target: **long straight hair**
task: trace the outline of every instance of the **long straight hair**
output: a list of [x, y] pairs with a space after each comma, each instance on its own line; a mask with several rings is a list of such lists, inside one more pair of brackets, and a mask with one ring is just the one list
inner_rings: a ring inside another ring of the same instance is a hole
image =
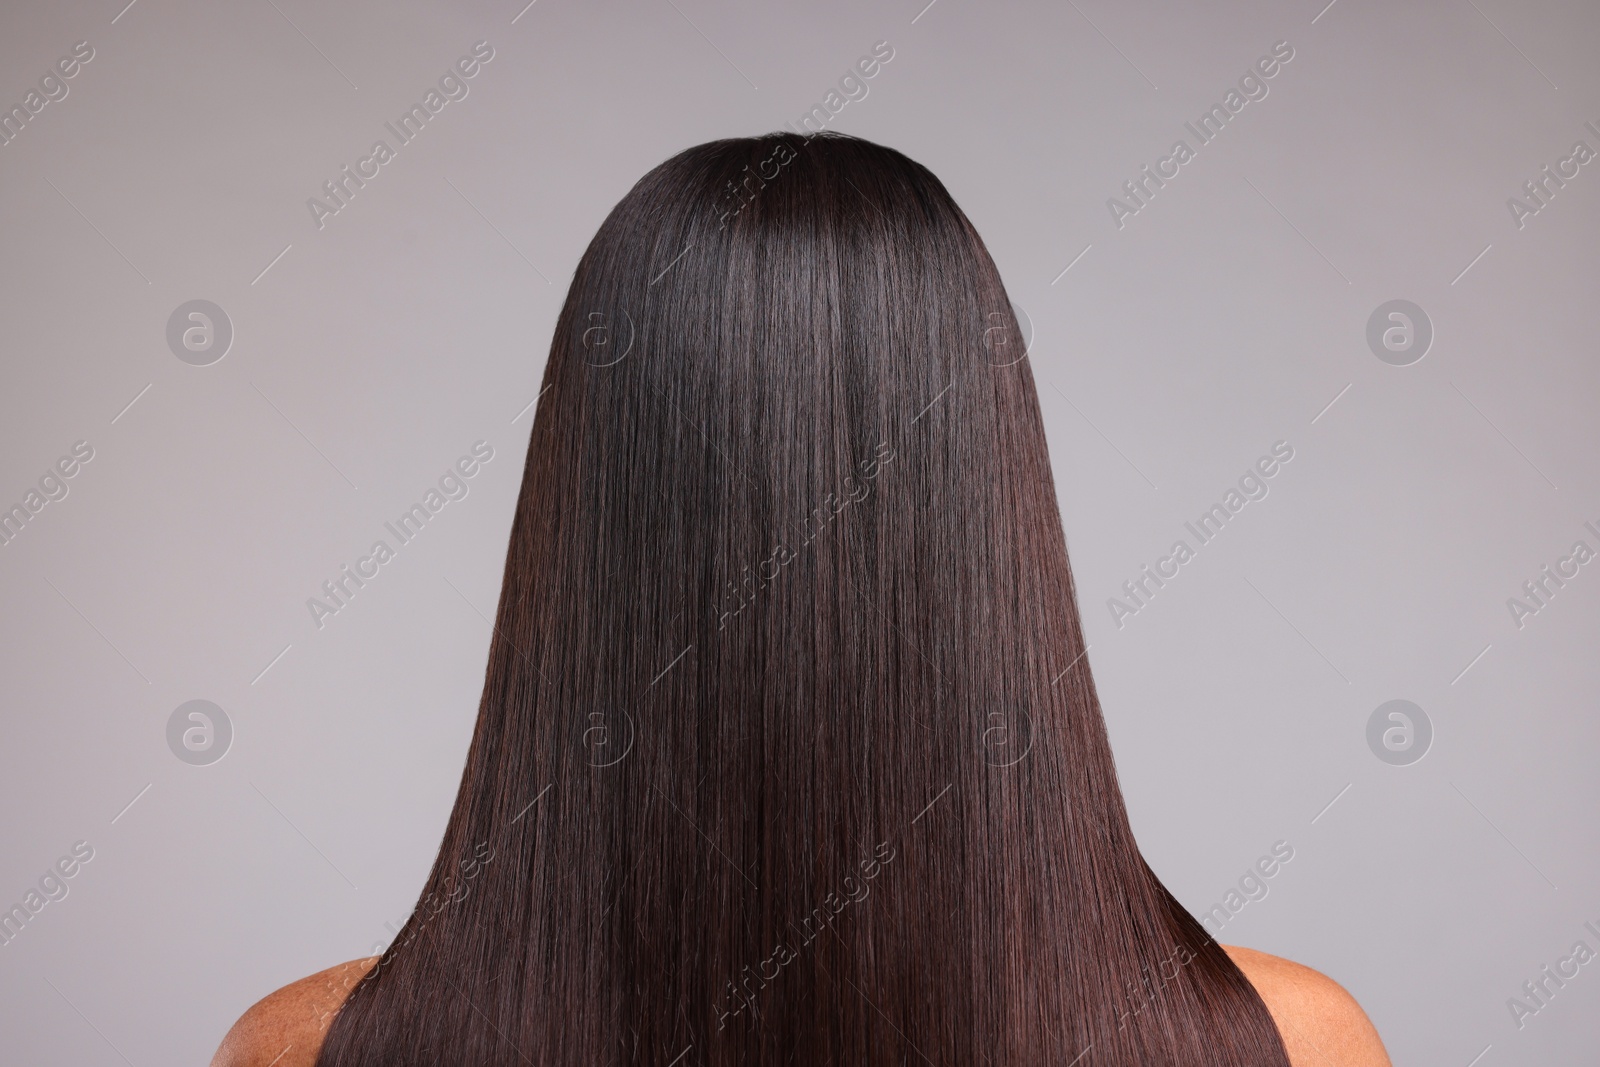
[[900, 153], [850, 136], [777, 134], [701, 144], [650, 170], [612, 210], [581, 259], [556, 325], [516, 508], [480, 707], [454, 809], [418, 908], [330, 1025], [320, 1067], [421, 1065], [1080, 1064], [1288, 1067], [1275, 1023], [1247, 979], [1146, 865], [1131, 833], [1089, 667], [1034, 382], [1016, 317], [984, 243], [935, 175]]

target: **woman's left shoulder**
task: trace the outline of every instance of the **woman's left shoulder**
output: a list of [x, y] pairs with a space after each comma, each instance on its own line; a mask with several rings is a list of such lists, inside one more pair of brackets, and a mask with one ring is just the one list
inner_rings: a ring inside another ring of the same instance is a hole
[[244, 1012], [224, 1038], [211, 1061], [211, 1067], [313, 1067], [329, 1025], [351, 990], [378, 960], [378, 956], [342, 963], [291, 983], [267, 995]]
[[1255, 988], [1276, 1023], [1290, 1057], [1291, 1067], [1391, 1067], [1391, 1062], [1373, 1024], [1352, 995], [1330, 977], [1294, 961], [1239, 946], [1221, 946]]

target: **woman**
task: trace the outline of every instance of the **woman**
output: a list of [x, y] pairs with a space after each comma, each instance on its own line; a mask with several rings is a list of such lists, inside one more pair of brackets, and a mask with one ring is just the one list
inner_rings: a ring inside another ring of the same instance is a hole
[[1383, 1047], [1359, 1006], [1331, 980], [1288, 961], [1215, 943], [1145, 865], [1129, 827], [1085, 651], [1037, 397], [1010, 303], [983, 242], [935, 176], [899, 153], [850, 136], [783, 134], [702, 144], [656, 167], [612, 210], [580, 262], [554, 334], [513, 527], [479, 715], [454, 810], [420, 905], [381, 958], [354, 961], [286, 987], [249, 1009], [223, 1043], [214, 1064], [833, 1064], [1387, 1065]]

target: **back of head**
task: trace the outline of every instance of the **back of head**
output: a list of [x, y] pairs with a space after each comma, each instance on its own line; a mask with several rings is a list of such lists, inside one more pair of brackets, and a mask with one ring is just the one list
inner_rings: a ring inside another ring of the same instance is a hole
[[937, 178], [902, 154], [852, 137], [773, 135], [701, 144], [652, 169], [610, 213], [579, 264], [554, 334], [516, 512], [479, 716], [455, 807], [420, 906], [332, 1026], [319, 1064], [1068, 1064], [1092, 1049], [1084, 1064], [1288, 1065], [1271, 1019], [1246, 980], [1146, 867], [1128, 825], [1084, 648], [1035, 388], [1011, 306], [984, 244]]

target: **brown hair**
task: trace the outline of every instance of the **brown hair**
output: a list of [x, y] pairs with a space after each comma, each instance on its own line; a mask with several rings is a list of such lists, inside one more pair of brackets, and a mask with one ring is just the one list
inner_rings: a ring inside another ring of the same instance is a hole
[[1087, 659], [1034, 382], [1005, 289], [982, 241], [938, 179], [901, 153], [850, 136], [777, 134], [698, 145], [648, 172], [610, 213], [580, 261], [555, 329], [514, 520], [478, 720], [456, 802], [420, 906], [334, 1021], [318, 1060], [321, 1067], [411, 1064], [1166, 1064], [1288, 1067], [1276, 1027], [1248, 980], [1146, 866], [1130, 830]]

